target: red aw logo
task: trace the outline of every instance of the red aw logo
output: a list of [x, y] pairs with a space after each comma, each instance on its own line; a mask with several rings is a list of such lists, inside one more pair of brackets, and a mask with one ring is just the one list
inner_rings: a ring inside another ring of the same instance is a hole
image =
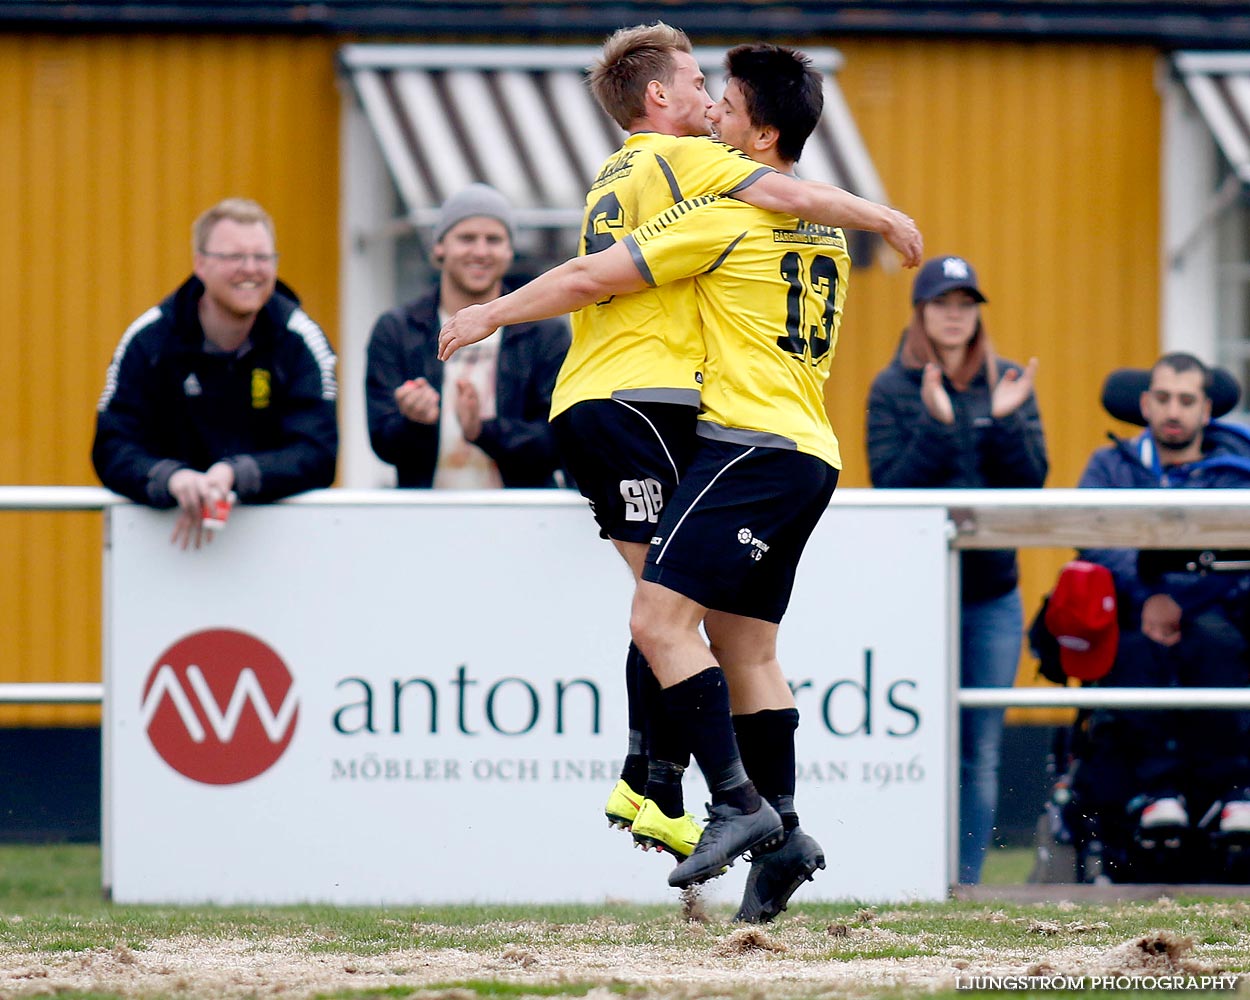
[[190, 634], [163, 652], [149, 674], [142, 695], [142, 723], [154, 748], [171, 767], [192, 780], [215, 785], [238, 784], [260, 775], [278, 760], [292, 740], [299, 710], [292, 675], [277, 653], [256, 637], [236, 630], [212, 629]]

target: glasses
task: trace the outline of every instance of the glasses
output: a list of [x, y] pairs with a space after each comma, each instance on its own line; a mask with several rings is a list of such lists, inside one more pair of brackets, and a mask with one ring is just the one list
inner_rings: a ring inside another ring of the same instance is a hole
[[231, 253], [216, 252], [201, 250], [201, 255], [218, 260], [234, 267], [241, 267], [250, 260], [254, 265], [261, 267], [269, 267], [276, 266], [280, 254], [250, 253], [235, 252]]

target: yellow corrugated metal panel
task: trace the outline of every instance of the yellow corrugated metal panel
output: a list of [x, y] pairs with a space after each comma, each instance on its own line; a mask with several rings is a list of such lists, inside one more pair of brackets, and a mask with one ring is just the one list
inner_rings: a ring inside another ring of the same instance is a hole
[[[222, 197], [239, 194], [257, 198], [275, 216], [283, 274], [335, 343], [338, 308], [338, 98], [330, 39], [269, 36], [136, 36], [0, 35], [0, 201], [10, 209], [0, 233], [0, 365], [0, 483], [94, 484], [89, 455], [95, 407], [108, 361], [126, 325], [174, 288], [190, 271], [190, 224], [199, 212]], [[0, 675], [4, 680], [91, 681], [99, 680], [101, 537], [98, 516], [54, 514], [0, 514], [0, 619], [5, 622]], [[0, 724], [88, 722], [98, 716], [92, 708], [0, 708]]]
[[[915, 217], [926, 235], [927, 254], [961, 253], [975, 264], [990, 302], [983, 315], [998, 351], [1016, 360], [1040, 357], [1038, 394], [1052, 455], [1051, 486], [1074, 486], [1086, 459], [1112, 424], [1097, 402], [1102, 379], [1114, 366], [1151, 363], [1158, 351], [1160, 101], [1154, 87], [1155, 50], [1139, 47], [908, 41], [837, 41], [847, 61], [839, 79], [892, 200]], [[844, 442], [845, 486], [869, 484], [863, 445], [863, 405], [872, 376], [890, 359], [910, 312], [910, 271], [854, 273], [830, 391], [831, 417]]]
[[[1015, 360], [1039, 357], [1038, 397], [1047, 433], [1051, 463], [1049, 486], [1074, 487], [1090, 453], [1105, 442], [1104, 431], [1117, 426], [1102, 410], [1097, 397], [1105, 374], [1117, 366], [1151, 364], [1158, 351], [1160, 101], [1154, 87], [1155, 50], [1133, 46], [858, 40], [837, 41], [847, 61], [839, 79], [892, 200], [915, 217], [925, 233], [927, 254], [960, 253], [974, 262], [990, 302], [983, 315], [997, 350]], [[830, 389], [830, 414], [843, 442], [845, 486], [867, 486], [863, 409], [872, 376], [891, 358], [910, 311], [911, 273], [872, 271], [854, 274]], [[1022, 553], [1022, 589], [1029, 617], [1071, 551], [1035, 550]], [[1020, 681], [1032, 681], [1036, 664], [1024, 657]]]
[[[264, 202], [277, 219], [284, 274], [334, 341], [338, 302], [338, 102], [331, 39], [232, 36], [0, 36], [0, 194], [10, 213], [0, 232], [0, 362], [0, 483], [93, 483], [88, 456], [96, 397], [108, 359], [124, 326], [175, 286], [188, 271], [189, 225], [199, 210], [226, 194], [248, 194]], [[920, 221], [931, 252], [960, 251], [976, 263], [992, 303], [985, 315], [996, 344], [1010, 358], [1040, 357], [1039, 396], [1051, 445], [1052, 485], [1071, 486], [1110, 422], [1097, 407], [1098, 386], [1110, 367], [1150, 363], [1157, 350], [1159, 105], [1153, 87], [1154, 51], [1140, 47], [889, 39], [834, 40], [847, 59], [840, 81], [891, 197]], [[89, 515], [0, 515], [0, 550], [13, 554], [0, 576], [4, 679], [83, 681], [99, 679], [99, 524]], [[910, 273], [872, 271], [855, 274], [830, 391], [830, 412], [843, 443], [845, 487], [868, 485], [863, 446], [863, 406], [871, 378], [889, 359], [909, 310]], [[1025, 596], [1030, 610], [1065, 553], [1025, 554]], [[0, 713], [0, 721], [77, 721], [91, 711], [26, 709]]]

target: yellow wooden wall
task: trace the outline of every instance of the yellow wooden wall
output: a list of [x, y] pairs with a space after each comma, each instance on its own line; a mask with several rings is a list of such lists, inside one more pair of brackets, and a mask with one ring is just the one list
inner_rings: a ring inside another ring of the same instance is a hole
[[[1038, 394], [1052, 463], [1047, 486], [1075, 487], [1090, 452], [1106, 443], [1105, 431], [1131, 432], [1105, 414], [1098, 401], [1102, 380], [1113, 367], [1150, 365], [1158, 353], [1161, 108], [1154, 84], [1156, 50], [1136, 46], [856, 40], [837, 41], [846, 61], [838, 78], [893, 203], [915, 217], [926, 237], [926, 254], [960, 253], [972, 262], [989, 299], [982, 313], [996, 350], [1013, 361], [1039, 357]], [[871, 379], [891, 358], [910, 312], [911, 272], [874, 270], [854, 273], [829, 395], [830, 413], [843, 445], [845, 487], [868, 485], [863, 409]], [[1026, 616], [1031, 616], [1071, 550], [1029, 550], [1020, 553]], [[1036, 661], [1023, 656], [1019, 681], [1034, 681]]]
[[[1053, 460], [1049, 486], [1074, 486], [1090, 451], [1101, 444], [1111, 422], [1097, 403], [1102, 379], [1114, 366], [1152, 363], [1158, 351], [1160, 103], [1154, 87], [1155, 50], [1141, 47], [851, 40], [837, 43], [847, 61], [838, 78], [894, 204], [913, 215], [926, 235], [926, 254], [959, 253], [973, 262], [990, 302], [982, 313], [998, 352], [1021, 362], [1034, 354], [1040, 360], [1038, 395]], [[862, 408], [870, 379], [891, 357], [910, 312], [911, 271], [886, 274], [879, 269], [854, 273], [829, 401], [836, 427], [844, 438], [845, 486], [867, 485]]]
[[[125, 325], [184, 278], [189, 266], [189, 225], [200, 210], [224, 195], [255, 196], [275, 214], [283, 273], [336, 343], [338, 235], [338, 104], [331, 39], [228, 36], [0, 35], [0, 469], [2, 484], [95, 484], [88, 458], [95, 404], [108, 359]], [[1038, 394], [1051, 448], [1051, 486], [1071, 486], [1111, 422], [1096, 402], [1101, 379], [1113, 366], [1148, 364], [1157, 353], [1160, 107], [1153, 83], [1155, 52], [1147, 47], [850, 38], [829, 40], [846, 56], [840, 82], [892, 199], [921, 223], [930, 253], [960, 252], [976, 265], [991, 303], [984, 313], [995, 344], [1008, 358], [1040, 357]], [[96, 515], [0, 514], [0, 680], [97, 681], [100, 661], [100, 528]], [[845, 487], [867, 486], [862, 411], [872, 376], [889, 361], [909, 312], [910, 272], [872, 270], [855, 273], [830, 393], [830, 410], [843, 443]], [[1068, 552], [1025, 552], [1025, 603], [1030, 612]], [[90, 721], [93, 709], [0, 709], [0, 723]]]
[[[0, 414], [0, 484], [97, 485], [89, 458], [95, 407], [109, 359], [126, 325], [178, 285], [190, 271], [190, 225], [199, 212], [224, 196], [256, 197], [275, 218], [283, 279], [293, 286], [334, 343], [338, 341], [338, 104], [331, 40], [290, 37], [0, 34]], [[101, 523], [98, 514], [0, 514], [0, 681], [94, 681], [100, 678]], [[94, 708], [0, 708], [0, 724], [89, 722], [99, 717]]]

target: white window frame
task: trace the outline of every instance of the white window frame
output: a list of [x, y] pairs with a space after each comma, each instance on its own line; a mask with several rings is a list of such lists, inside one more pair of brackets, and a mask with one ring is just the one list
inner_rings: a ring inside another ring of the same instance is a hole
[[[1207, 362], [1229, 368], [1240, 381], [1246, 366], [1242, 359], [1250, 349], [1250, 325], [1229, 315], [1229, 309], [1247, 307], [1246, 298], [1239, 306], [1229, 298], [1227, 284], [1227, 240], [1224, 226], [1250, 226], [1250, 211], [1246, 208], [1240, 181], [1226, 163], [1207, 124], [1181, 81], [1176, 78], [1170, 57], [1163, 56], [1158, 66], [1158, 85], [1162, 100], [1160, 313], [1159, 347], [1161, 351], [1187, 351]], [[1233, 350], [1228, 331], [1237, 325], [1246, 330], [1245, 340]], [[1250, 271], [1250, 242], [1239, 265]], [[1250, 296], [1250, 279], [1245, 284]]]

